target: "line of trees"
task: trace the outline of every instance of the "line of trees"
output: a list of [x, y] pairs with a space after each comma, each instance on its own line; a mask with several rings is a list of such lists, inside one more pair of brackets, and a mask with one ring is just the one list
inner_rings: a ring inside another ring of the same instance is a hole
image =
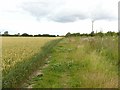
[[[90, 34], [84, 33], [83, 34], [77, 33], [72, 33], [68, 32], [65, 36], [67, 37], [76, 36], [92, 36], [90, 37], [97, 36], [101, 36], [99, 37], [108, 36], [116, 36], [120, 35], [119, 33], [120, 33], [120, 32], [116, 32], [109, 31], [105, 33], [102, 32], [102, 31], [94, 33], [94, 32], [93, 30]], [[8, 31], [5, 31], [4, 34], [0, 34], [2, 36], [9, 36], [13, 37], [11, 36], [25, 37], [57, 37], [60, 35], [54, 35], [44, 34], [40, 35], [42, 34], [34, 35], [30, 35], [26, 33], [24, 33], [20, 35], [20, 33], [12, 35], [9, 34]]]
[[20, 35], [20, 33], [12, 35], [7, 32], [9, 31], [5, 31], [3, 35], [2, 33], [1, 36], [12, 36], [10, 37], [14, 36], [25, 37], [55, 37], [60, 35], [54, 35], [44, 34], [40, 35], [42, 34], [35, 35], [31, 35], [26, 33], [24, 33]]
[[94, 32], [93, 30], [90, 34], [84, 33], [83, 34], [77, 33], [72, 33], [68, 32], [66, 35], [66, 37], [77, 36], [92, 36], [90, 37], [97, 36], [101, 36], [99, 37], [108, 36], [116, 36], [120, 35], [119, 33], [120, 33], [120, 32], [116, 32], [109, 31], [105, 33], [101, 32], [102, 31], [94, 33]]

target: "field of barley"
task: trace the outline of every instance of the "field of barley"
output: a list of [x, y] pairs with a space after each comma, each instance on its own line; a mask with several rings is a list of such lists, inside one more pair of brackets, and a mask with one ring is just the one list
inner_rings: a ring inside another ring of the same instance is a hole
[[2, 72], [3, 78], [2, 76], [3, 81], [2, 84], [3, 88], [19, 88], [17, 87], [26, 88], [118, 88], [118, 37], [116, 36], [107, 36], [101, 37], [97, 36], [93, 37], [81, 37], [77, 36], [79, 37], [66, 37], [62, 38], [50, 37], [5, 37], [2, 38]]
[[[37, 63], [40, 65], [40, 63], [38, 63], [38, 61], [41, 62], [43, 61], [40, 61], [42, 56], [44, 56], [45, 55], [39, 56], [42, 54], [40, 54], [43, 50], [46, 50], [47, 53], [47, 49], [49, 50], [50, 45], [48, 45], [49, 47], [44, 49], [44, 45], [48, 43], [50, 43], [50, 41], [53, 41], [59, 38], [52, 38], [48, 37], [50, 38], [45, 37], [45, 38], [43, 37], [39, 38], [35, 37], [37, 38], [25, 37], [2, 37], [2, 73], [3, 83], [3, 87], [17, 87], [17, 83], [18, 85], [19, 83], [20, 82], [27, 76], [26, 73], [30, 74], [35, 67]], [[54, 46], [54, 43], [53, 44]]]

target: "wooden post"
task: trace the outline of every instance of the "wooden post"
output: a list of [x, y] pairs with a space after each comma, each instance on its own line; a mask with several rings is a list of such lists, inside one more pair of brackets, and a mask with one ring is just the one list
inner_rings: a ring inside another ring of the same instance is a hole
[[94, 29], [93, 30], [94, 26], [94, 20], [92, 20], [92, 33]]

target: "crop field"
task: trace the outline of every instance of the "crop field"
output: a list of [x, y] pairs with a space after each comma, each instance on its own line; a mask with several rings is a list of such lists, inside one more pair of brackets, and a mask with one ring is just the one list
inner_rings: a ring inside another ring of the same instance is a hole
[[45, 43], [51, 40], [56, 39], [54, 38], [3, 38], [2, 40], [3, 44], [2, 51], [3, 57], [2, 55], [3, 59], [3, 64], [2, 62], [3, 66], [2, 64], [3, 68], [3, 74], [10, 70], [16, 63], [21, 62], [25, 60], [27, 60], [31, 57], [33, 56], [40, 51], [42, 46], [44, 46]]
[[[2, 84], [4, 88], [8, 87], [16, 88], [20, 87], [25, 88], [118, 88], [118, 37], [116, 36], [111, 36], [97, 37], [99, 36], [91, 37], [83, 37], [77, 36], [79, 37], [66, 37], [62, 38], [50, 37], [52, 38], [44, 37], [18, 37], [3, 37], [2, 40], [2, 66], [3, 82]], [[29, 76], [33, 76], [29, 78], [28, 79]]]
[[[43, 46], [47, 43], [56, 39], [58, 38], [49, 38], [51, 37], [47, 38], [48, 37], [44, 38], [44, 37], [39, 38], [35, 37], [37, 38], [25, 37], [3, 37], [2, 40], [2, 74], [3, 78], [7, 81], [4, 82], [5, 87], [9, 84], [10, 86], [9, 82], [10, 77], [11, 79], [12, 77], [11, 77], [13, 73], [16, 73], [14, 70], [18, 68], [19, 68], [17, 72], [18, 73], [21, 73], [22, 75], [21, 69], [23, 69], [28, 70], [24, 67], [25, 68], [21, 68], [22, 63], [25, 63], [23, 64], [28, 63], [30, 67], [32, 63], [31, 64], [30, 59], [33, 58], [33, 59], [37, 57], [36, 55], [41, 52]], [[14, 81], [10, 80], [15, 84], [17, 83], [15, 77], [13, 77], [14, 78]], [[26, 65], [28, 68], [27, 64]], [[24, 74], [23, 75], [24, 77]]]

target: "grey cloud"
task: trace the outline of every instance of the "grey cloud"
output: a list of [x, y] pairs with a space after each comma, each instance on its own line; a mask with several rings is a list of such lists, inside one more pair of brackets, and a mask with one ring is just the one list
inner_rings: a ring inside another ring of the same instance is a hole
[[59, 7], [62, 2], [56, 0], [56, 3], [55, 1], [54, 3], [55, 0], [35, 0], [31, 2], [24, 2], [21, 6], [21, 7], [23, 10], [28, 12], [32, 15], [38, 18], [43, 18], [49, 16], [51, 13], [52, 15], [52, 13], [57, 7], [58, 6]]
[[37, 19], [38, 20], [42, 18], [46, 18], [53, 21], [60, 22], [65, 22], [63, 23], [68, 22], [73, 22], [80, 19], [86, 19], [87, 17], [87, 16], [79, 11], [78, 12], [70, 11], [70, 9], [64, 9], [64, 5], [63, 4], [65, 3], [60, 2], [62, 3], [54, 2], [27, 2], [22, 4], [22, 9], [28, 12], [32, 15], [36, 17]]
[[[96, 20], [102, 20], [100, 19], [111, 20], [117, 18], [113, 16], [115, 15], [113, 15], [102, 8], [98, 7], [97, 9], [95, 6], [96, 10], [94, 9], [91, 11], [89, 11], [89, 7], [88, 6], [88, 11], [85, 12], [87, 13], [83, 13], [84, 9], [83, 7], [83, 11], [74, 9], [72, 10], [68, 8], [64, 8], [65, 6], [64, 0], [59, 1], [57, 0], [41, 0], [39, 1], [29, 2], [23, 3], [21, 7], [22, 7], [23, 10], [28, 12], [39, 20], [39, 19], [44, 18], [49, 19], [47, 20], [52, 20], [52, 21], [65, 23], [68, 22], [73, 22], [77, 20], [89, 19]], [[82, 8], [81, 6], [80, 8]]]
[[47, 7], [47, 3], [39, 2], [31, 2], [29, 3], [25, 3], [22, 5], [22, 9], [29, 12], [30, 14], [36, 17], [43, 17], [47, 15], [49, 13], [50, 13], [49, 9]]
[[82, 13], [76, 12], [70, 11], [72, 12], [64, 11], [64, 10], [60, 12], [55, 15], [54, 14], [48, 17], [50, 19], [57, 22], [63, 22], [64, 23], [68, 22], [72, 22], [82, 19], [80, 20], [85, 19], [88, 17], [86, 15]]

